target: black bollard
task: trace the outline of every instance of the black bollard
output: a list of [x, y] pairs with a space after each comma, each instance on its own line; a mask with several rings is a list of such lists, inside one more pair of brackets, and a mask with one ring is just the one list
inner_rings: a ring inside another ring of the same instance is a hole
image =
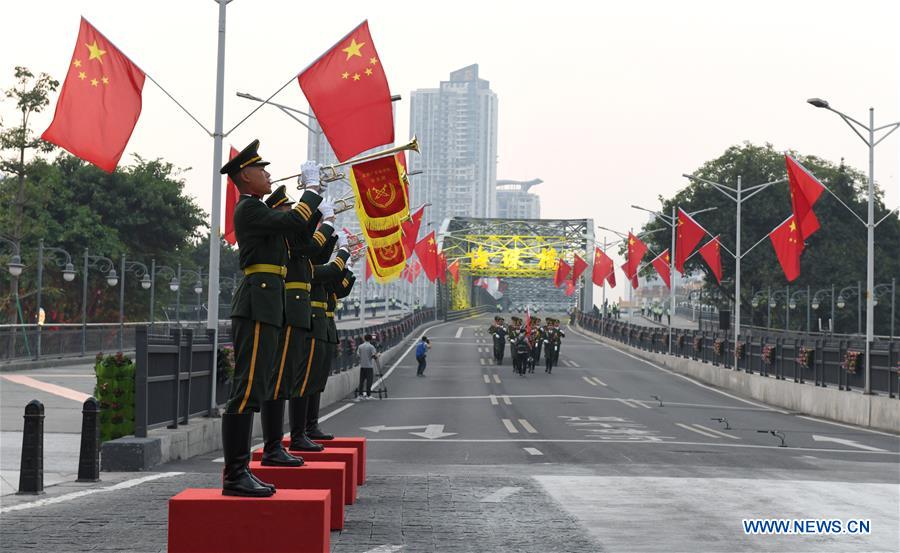
[[100, 463], [100, 429], [99, 424], [100, 404], [95, 398], [90, 397], [83, 403], [83, 417], [77, 482], [94, 482], [99, 481]]
[[44, 406], [39, 400], [32, 400], [25, 407], [22, 451], [18, 495], [33, 494], [43, 494], [43, 438]]

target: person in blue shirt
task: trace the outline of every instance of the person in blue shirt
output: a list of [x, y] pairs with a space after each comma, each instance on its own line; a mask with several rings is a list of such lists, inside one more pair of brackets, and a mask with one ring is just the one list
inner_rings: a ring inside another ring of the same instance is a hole
[[428, 349], [430, 349], [430, 342], [424, 334], [416, 346], [415, 351], [416, 360], [418, 361], [417, 376], [424, 376], [424, 372], [426, 367], [426, 358]]

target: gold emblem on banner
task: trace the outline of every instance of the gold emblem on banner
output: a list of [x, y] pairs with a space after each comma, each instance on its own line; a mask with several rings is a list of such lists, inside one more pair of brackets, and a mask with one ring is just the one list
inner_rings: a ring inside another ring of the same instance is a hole
[[379, 188], [371, 187], [366, 190], [366, 196], [369, 201], [377, 207], [381, 209], [385, 209], [392, 204], [396, 198], [397, 193], [395, 188], [389, 181]]

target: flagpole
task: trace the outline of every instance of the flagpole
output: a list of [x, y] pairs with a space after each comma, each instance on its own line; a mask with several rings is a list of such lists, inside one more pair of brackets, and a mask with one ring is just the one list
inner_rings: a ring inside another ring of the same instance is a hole
[[670, 283], [670, 313], [668, 319], [668, 354], [672, 355], [673, 325], [672, 320], [675, 315], [676, 299], [676, 282], [675, 259], [675, 243], [677, 226], [676, 215], [676, 209], [674, 204], [671, 209], [671, 218], [669, 222], [671, 229], [670, 264], [670, 273], [669, 277]]
[[741, 322], [740, 318], [741, 310], [741, 299], [740, 295], [741, 287], [741, 220], [742, 198], [742, 177], [739, 173], [737, 177], [736, 196], [736, 233], [735, 256], [735, 277], [734, 320], [733, 369], [738, 370], [738, 344]]
[[[218, 334], [220, 245], [221, 177], [219, 170], [222, 164], [224, 87], [225, 32], [226, 28], [226, 7], [229, 0], [216, 0], [218, 4], [218, 28], [215, 106], [215, 119], [212, 170], [212, 200], [210, 220], [208, 305], [207, 330], [212, 330], [213, 337], [212, 358], [212, 368], [217, 367]], [[216, 391], [217, 380], [214, 374], [211, 380], [210, 414], [217, 414]]]
[[[604, 320], [606, 317], [606, 293], [607, 275], [604, 275], [602, 282], [602, 296], [603, 316]], [[603, 249], [604, 255], [609, 255], [606, 254], [607, 248], [607, 238], [604, 233], [603, 242]], [[615, 266], [613, 264], [613, 271], [615, 270]]]

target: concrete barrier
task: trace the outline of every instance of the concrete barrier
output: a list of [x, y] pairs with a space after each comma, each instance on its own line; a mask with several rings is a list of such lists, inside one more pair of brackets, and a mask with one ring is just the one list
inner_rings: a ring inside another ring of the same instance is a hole
[[900, 401], [885, 396], [865, 395], [857, 391], [840, 390], [835, 387], [823, 387], [734, 370], [689, 359], [638, 349], [608, 338], [588, 332], [583, 328], [579, 330], [605, 344], [706, 384], [733, 392], [737, 395], [790, 411], [848, 424], [900, 433]]
[[[170, 461], [190, 458], [221, 450], [221, 418], [203, 418], [190, 418], [188, 424], [180, 424], [177, 429], [160, 428], [149, 431], [147, 438], [125, 437], [103, 443], [101, 447], [101, 471], [144, 471]], [[359, 382], [359, 366], [329, 377], [325, 389], [322, 393], [320, 407], [324, 408], [344, 399], [354, 392]], [[426, 329], [442, 322], [434, 321], [418, 327], [396, 345], [383, 353], [381, 357], [382, 365], [386, 371]], [[261, 438], [260, 416], [255, 416], [253, 438]]]

